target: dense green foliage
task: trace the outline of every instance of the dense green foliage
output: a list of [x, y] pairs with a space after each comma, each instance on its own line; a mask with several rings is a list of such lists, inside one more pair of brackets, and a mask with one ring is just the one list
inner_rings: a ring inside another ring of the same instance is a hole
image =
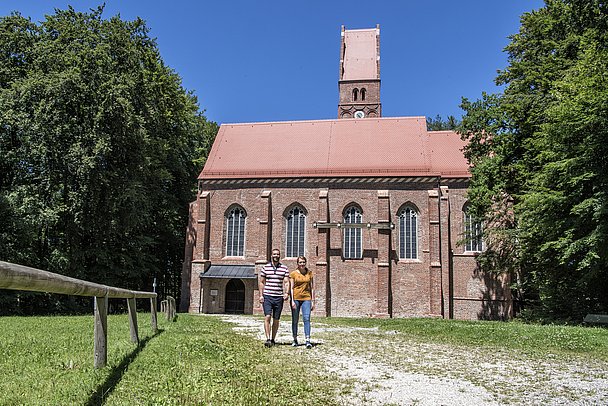
[[543, 8], [522, 16], [520, 29], [506, 49], [509, 55], [509, 66], [497, 76], [497, 83], [505, 86], [503, 93], [494, 95], [483, 94], [482, 99], [472, 102], [465, 99], [462, 106], [466, 111], [460, 131], [469, 144], [465, 152], [473, 167], [473, 179], [470, 197], [478, 215], [485, 216], [491, 227], [487, 227], [488, 251], [485, 255], [485, 265], [496, 270], [516, 272], [518, 292], [537, 316], [580, 321], [586, 312], [608, 312], [608, 200], [608, 3], [597, 0], [547, 0]]
[[450, 115], [444, 120], [440, 115], [436, 115], [435, 118], [426, 117], [427, 129], [429, 131], [454, 130], [456, 129], [459, 123], [455, 117]]
[[93, 316], [31, 317], [0, 317], [0, 404], [55, 405], [77, 404], [82, 405], [182, 404], [201, 405], [253, 405], [336, 404], [334, 388], [337, 384], [320, 370], [314, 369], [308, 361], [294, 356], [295, 351], [289, 346], [267, 350], [259, 340], [236, 333], [231, 323], [222, 322], [219, 318], [182, 315], [173, 324], [159, 317], [159, 334], [153, 335], [149, 327], [150, 314], [138, 314], [141, 344], [139, 348], [130, 342], [129, 323], [126, 315], [108, 317], [108, 366], [100, 369], [93, 368]]
[[[0, 259], [105, 284], [151, 291], [153, 278], [158, 277], [161, 293], [178, 294], [189, 201], [193, 200], [196, 177], [218, 128], [200, 113], [196, 98], [182, 87], [180, 77], [165, 65], [144, 21], [123, 21], [118, 16], [104, 20], [102, 7], [89, 13], [60, 9], [38, 24], [18, 14], [0, 18], [0, 200]], [[10, 310], [10, 306], [19, 303], [17, 311], [28, 312], [43, 308], [56, 311], [74, 309], [74, 300], [46, 295], [20, 294], [18, 302], [11, 293], [0, 293], [0, 312]]]

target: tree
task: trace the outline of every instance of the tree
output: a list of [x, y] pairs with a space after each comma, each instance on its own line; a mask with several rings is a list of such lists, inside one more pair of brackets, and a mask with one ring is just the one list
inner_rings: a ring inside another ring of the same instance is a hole
[[[134, 289], [151, 290], [152, 278], [158, 277], [171, 294], [178, 293], [188, 207], [201, 161], [206, 154], [218, 127], [201, 113], [195, 96], [183, 89], [179, 76], [164, 64], [144, 20], [124, 21], [117, 17], [103, 19], [103, 6], [86, 14], [70, 9], [57, 11], [38, 25], [17, 13], [0, 19], [0, 156], [6, 157], [0, 164], [0, 258], [91, 281]], [[26, 301], [23, 310], [32, 305]]]
[[[510, 257], [501, 270], [496, 261], [487, 261], [496, 270], [516, 272], [521, 276], [518, 288], [527, 300], [536, 299], [532, 308], [539, 316], [555, 319], [580, 320], [586, 312], [608, 312], [608, 269], [607, 194], [608, 88], [608, 5], [603, 1], [547, 0], [543, 8], [522, 16], [520, 29], [506, 49], [509, 54], [509, 66], [497, 76], [497, 84], [505, 86], [504, 93], [495, 95], [483, 94], [481, 99], [474, 102], [463, 99], [462, 107], [466, 112], [458, 132], [469, 142], [464, 152], [471, 164], [473, 176], [469, 196], [476, 213], [496, 226], [485, 229], [502, 237], [497, 239]], [[500, 251], [490, 247], [484, 258], [500, 258]], [[497, 210], [507, 199], [512, 207], [511, 211]]]
[[449, 115], [445, 121], [440, 115], [436, 115], [434, 119], [427, 117], [426, 122], [427, 120], [427, 130], [430, 131], [454, 130], [458, 127], [458, 123], [457, 119], [453, 116]]

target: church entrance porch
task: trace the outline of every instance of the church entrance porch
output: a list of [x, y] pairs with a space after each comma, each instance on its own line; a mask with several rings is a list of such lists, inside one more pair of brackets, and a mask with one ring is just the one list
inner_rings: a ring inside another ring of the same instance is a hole
[[254, 265], [244, 264], [211, 264], [205, 272], [200, 273], [200, 289], [199, 308], [201, 313], [209, 313], [216, 314], [220, 313], [239, 314], [253, 314], [253, 297], [257, 282], [257, 278]]

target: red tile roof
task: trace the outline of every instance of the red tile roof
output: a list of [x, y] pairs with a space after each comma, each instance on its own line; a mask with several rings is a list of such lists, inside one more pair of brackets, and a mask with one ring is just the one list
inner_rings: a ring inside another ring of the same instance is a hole
[[221, 125], [204, 168], [198, 179], [316, 177], [380, 176], [421, 176], [470, 177], [466, 160], [461, 151], [465, 144], [456, 133], [449, 131], [427, 132], [425, 117], [397, 117], [393, 118], [378, 118], [227, 124]]

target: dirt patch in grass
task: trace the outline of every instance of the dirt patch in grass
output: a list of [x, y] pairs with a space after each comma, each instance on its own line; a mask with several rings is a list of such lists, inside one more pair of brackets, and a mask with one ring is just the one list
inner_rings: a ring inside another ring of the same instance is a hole
[[[311, 365], [320, 366], [344, 386], [340, 403], [347, 405], [534, 405], [585, 405], [608, 404], [608, 362], [572, 356], [550, 354], [541, 358], [520, 352], [421, 342], [410, 337], [405, 333], [369, 328], [336, 327], [328, 320], [313, 321], [313, 349], [308, 350], [303, 346], [293, 348], [287, 345], [276, 346], [269, 351], [290, 352], [295, 362], [307, 362]], [[265, 337], [262, 318], [254, 316], [221, 316], [223, 320], [236, 324], [234, 330], [259, 338], [261, 346]], [[291, 344], [291, 322], [287, 319], [282, 321], [277, 338], [279, 344]]]

